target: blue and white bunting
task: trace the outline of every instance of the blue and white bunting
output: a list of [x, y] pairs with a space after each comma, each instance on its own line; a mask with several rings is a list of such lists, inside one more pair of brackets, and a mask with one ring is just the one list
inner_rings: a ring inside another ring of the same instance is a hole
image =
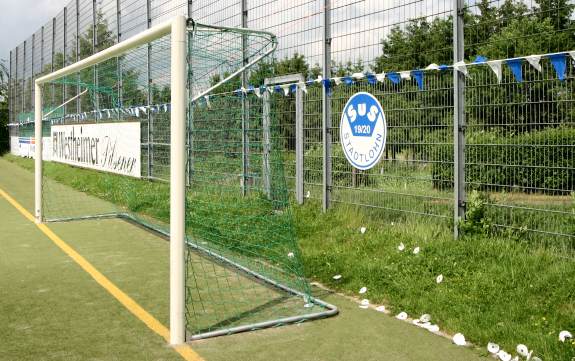
[[387, 73], [386, 76], [393, 84], [399, 84], [401, 80], [400, 74], [395, 72], [389, 72], [391, 73]]
[[507, 66], [508, 65], [516, 80], [521, 83], [523, 81], [522, 68], [523, 59], [519, 58], [515, 59], [510, 59], [506, 61]]
[[413, 71], [412, 72], [412, 76], [413, 75], [420, 90], [423, 90], [424, 86], [424, 74], [423, 70], [415, 70]]
[[351, 76], [347, 76], [342, 78], [343, 82], [347, 85], [350, 86], [354, 84], [354, 80]]
[[331, 83], [330, 79], [322, 79], [322, 83], [325, 90], [328, 96], [331, 96], [332, 91], [331, 90]]
[[488, 60], [487, 58], [481, 55], [477, 55], [474, 61], [473, 60], [473, 64], [483, 64], [487, 62]]
[[411, 71], [401, 71], [400, 73], [399, 71], [400, 78], [404, 80], [411, 80]]
[[454, 64], [454, 69], [468, 77], [469, 75], [467, 68], [467, 67], [464, 61], [459, 61]]
[[500, 60], [494, 60], [486, 62], [488, 65], [494, 73], [495, 74], [499, 84], [502, 80], [502, 61]]
[[532, 56], [528, 56], [525, 58], [530, 65], [538, 71], [541, 72], [542, 70], [541, 63], [540, 65], [541, 56], [539, 55], [530, 55]]
[[372, 74], [367, 74], [366, 77], [367, 81], [370, 85], [374, 85], [377, 84], [378, 80], [376, 75]]
[[555, 70], [558, 77], [561, 81], [565, 80], [566, 74], [566, 54], [561, 53], [563, 54], [555, 54], [549, 55], [549, 58]]

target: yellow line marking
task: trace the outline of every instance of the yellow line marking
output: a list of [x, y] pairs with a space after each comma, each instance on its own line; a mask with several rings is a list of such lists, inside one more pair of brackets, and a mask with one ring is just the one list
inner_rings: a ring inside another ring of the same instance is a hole
[[[126, 308], [143, 322], [146, 326], [169, 342], [169, 330], [135, 301], [120, 289], [101, 273], [81, 255], [65, 242], [48, 227], [44, 224], [39, 224], [35, 222], [35, 217], [31, 214], [13, 198], [0, 188], [0, 195], [4, 198], [27, 219], [32, 222], [55, 244], [65, 253], [71, 258], [99, 284], [105, 289]], [[188, 344], [174, 346], [174, 348], [186, 361], [204, 361]]]

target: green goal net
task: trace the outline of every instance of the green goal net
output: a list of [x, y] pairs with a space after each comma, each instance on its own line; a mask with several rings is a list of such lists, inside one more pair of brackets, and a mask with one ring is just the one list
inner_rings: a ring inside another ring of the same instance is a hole
[[[191, 340], [303, 321], [335, 314], [336, 308], [314, 298], [304, 274], [284, 171], [285, 153], [279, 124], [273, 110], [276, 97], [272, 94], [247, 94], [241, 80], [250, 69], [267, 69], [262, 64], [270, 59], [277, 41], [270, 33], [241, 29], [202, 25], [189, 20], [187, 36], [187, 166], [185, 199], [186, 259], [185, 299], [187, 339]], [[115, 57], [44, 84], [42, 89], [44, 145], [42, 188], [42, 207], [45, 221], [91, 221], [105, 228], [106, 218], [120, 218], [166, 236], [170, 233], [170, 83], [170, 36], [165, 36], [123, 52]]]

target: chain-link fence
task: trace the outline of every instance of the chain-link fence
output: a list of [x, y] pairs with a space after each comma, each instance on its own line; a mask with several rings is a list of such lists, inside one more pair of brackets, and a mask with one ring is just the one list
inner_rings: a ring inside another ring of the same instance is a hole
[[[298, 109], [295, 93], [274, 102], [272, 111], [281, 121], [289, 188], [303, 200], [319, 200], [327, 207], [350, 205], [381, 212], [386, 220], [405, 219], [427, 221], [445, 220], [446, 227], [455, 222], [455, 233], [480, 229], [553, 245], [563, 250], [575, 248], [575, 141], [573, 95], [573, 66], [569, 66], [562, 81], [549, 61], [540, 60], [541, 71], [523, 61], [521, 82], [509, 68], [504, 66], [499, 81], [488, 66], [469, 68], [469, 76], [449, 70], [426, 72], [423, 86], [406, 77], [398, 84], [388, 81], [372, 84], [362, 81], [334, 86], [324, 105], [322, 85], [309, 86]], [[192, 1], [134, 0], [72, 0], [66, 8], [10, 53], [10, 133], [13, 137], [32, 136], [33, 91], [33, 79], [110, 46], [176, 14], [184, 13], [202, 23], [265, 29], [277, 34], [279, 45], [272, 68], [276, 75], [299, 74], [305, 79], [316, 79], [321, 73], [343, 76], [355, 73], [375, 73], [421, 69], [431, 64], [453, 64], [464, 59], [469, 64], [479, 55], [491, 60], [575, 50], [574, 0], [403, 0], [391, 1], [369, 0], [196, 0]], [[387, 145], [381, 163], [367, 171], [357, 170], [348, 163], [339, 144], [339, 121], [343, 107], [351, 95], [362, 90], [375, 95], [384, 108], [388, 129]], [[118, 102], [124, 106], [161, 104], [167, 102], [166, 80], [160, 76], [168, 65], [162, 58], [165, 51], [153, 44], [132, 57], [120, 61], [118, 74], [127, 74], [130, 66], [149, 80], [144, 99], [137, 98], [143, 91], [131, 91], [125, 85], [117, 88]], [[167, 175], [158, 160], [166, 158], [169, 120], [163, 113], [149, 113], [142, 123], [142, 175], [161, 178]], [[78, 94], [78, 89], [56, 84], [49, 107]], [[246, 113], [265, 112], [264, 99], [250, 95], [249, 104], [242, 106]], [[91, 106], [75, 100], [66, 106], [65, 113], [80, 113]], [[253, 73], [245, 80], [257, 87], [266, 80]], [[97, 71], [80, 74], [99, 82]], [[466, 213], [468, 221], [459, 222]]]

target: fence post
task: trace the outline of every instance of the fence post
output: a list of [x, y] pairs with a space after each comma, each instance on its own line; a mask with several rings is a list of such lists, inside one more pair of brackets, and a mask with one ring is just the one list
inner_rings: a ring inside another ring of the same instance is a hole
[[[64, 21], [63, 28], [63, 52], [64, 54], [62, 62], [62, 67], [67, 66], [67, 61], [68, 49], [67, 40], [68, 42], [67, 33], [68, 28], [67, 21], [67, 17], [68, 11], [67, 7], [64, 7], [63, 18], [63, 23]], [[67, 94], [68, 90], [68, 85], [64, 82], [62, 91], [63, 91], [62, 101], [66, 101]], [[62, 110], [62, 116], [65, 117], [67, 113], [68, 106], [64, 106]]]
[[[249, 103], [246, 94], [242, 93], [242, 161], [242, 194], [246, 196], [248, 188], [249, 156]], [[247, 0], [241, 0], [241, 27], [247, 28], [248, 17]], [[242, 54], [243, 66], [248, 65], [247, 52], [247, 37], [244, 33], [242, 36]], [[248, 87], [247, 82], [248, 84], [247, 72], [243, 70], [241, 77], [242, 88], [245, 89]]]
[[[303, 114], [304, 110], [303, 103], [303, 92], [300, 86], [297, 86], [296, 91], [296, 99], [295, 110], [296, 114], [295, 121], [295, 135], [296, 143], [295, 148], [296, 156], [295, 163], [296, 161], [295, 177], [296, 199], [298, 204], [304, 204], [304, 137], [303, 124], [304, 118]], [[302, 76], [301, 81], [305, 81]]]
[[[322, 190], [322, 209], [325, 213], [330, 206], [331, 180], [331, 99], [325, 86], [323, 86], [322, 101], [323, 99], [322, 120], [323, 157]], [[331, 77], [331, 72], [330, 68], [331, 64], [331, 12], [330, 0], [324, 0], [323, 53], [323, 79], [329, 80]]]
[[[93, 10], [92, 14], [93, 18], [93, 37], [92, 41], [93, 49], [92, 54], [96, 54], [97, 50], [98, 39], [97, 34], [97, 5], [96, 0], [93, 0], [93, 4], [92, 8]], [[93, 79], [95, 87], [95, 89], [98, 89], [98, 66], [94, 65]], [[95, 109], [99, 108], [99, 92], [95, 90], [94, 95]], [[98, 119], [95, 113], [96, 122], [98, 122]]]
[[[262, 180], [264, 192], [268, 198], [271, 198], [271, 182], [270, 153], [270, 140], [271, 136], [270, 131], [270, 125], [271, 121], [270, 117], [271, 97], [269, 92], [265, 91], [263, 95], [262, 123], [263, 137], [263, 144], [262, 155], [263, 161], [262, 168]], [[266, 86], [268, 84], [266, 78]]]
[[[465, 75], [455, 69], [453, 70], [454, 86], [454, 120], [453, 124], [454, 136], [454, 203], [454, 238], [459, 238], [459, 220], [465, 218], [465, 160], [464, 156], [465, 144], [465, 104], [464, 99]], [[454, 38], [453, 50], [454, 52], [454, 63], [464, 60], [464, 23], [463, 12], [464, 0], [454, 0], [453, 32]]]
[[[34, 83], [35, 76], [34, 71], [34, 67], [35, 47], [35, 34], [32, 34], [31, 51], [31, 99], [34, 99], [35, 87], [33, 83]], [[33, 108], [34, 112], [36, 111], [34, 102], [32, 105], [32, 110]], [[37, 138], [36, 141], [38, 141]]]
[[[147, 132], [147, 176], [148, 178], [152, 177], [153, 173], [153, 136], [154, 136], [153, 127], [154, 118], [152, 115], [152, 111], [150, 106], [147, 116], [148, 117]], [[148, 42], [146, 53], [147, 51], [147, 82], [148, 88], [147, 101], [149, 107], [153, 101], [154, 101], [152, 97], [152, 86], [151, 63], [152, 44]], [[146, 0], [146, 6], [147, 28], [151, 28], [152, 23], [151, 14], [151, 0]], [[189, 132], [189, 129], [186, 130]]]
[[26, 57], [27, 41], [25, 40], [23, 44], [23, 54], [22, 59], [23, 57], [23, 64], [22, 62], [23, 68], [23, 73], [22, 71], [23, 76], [22, 85], [23, 83], [22, 89], [23, 89], [21, 109], [22, 113], [24, 113], [26, 109]]
[[[79, 61], [80, 59], [80, 30], [79, 19], [80, 15], [79, 4], [79, 0], [76, 0], [75, 4], [76, 14], [76, 40], [76, 57], [75, 61]], [[79, 72], [76, 76], [78, 80], [77, 84], [76, 88], [77, 86], [76, 94], [80, 94], [81, 92], [80, 81], [80, 74]], [[81, 98], [78, 98], [76, 104], [77, 104], [77, 108], [76, 110], [77, 114], [80, 114], [82, 108], [81, 107]]]

